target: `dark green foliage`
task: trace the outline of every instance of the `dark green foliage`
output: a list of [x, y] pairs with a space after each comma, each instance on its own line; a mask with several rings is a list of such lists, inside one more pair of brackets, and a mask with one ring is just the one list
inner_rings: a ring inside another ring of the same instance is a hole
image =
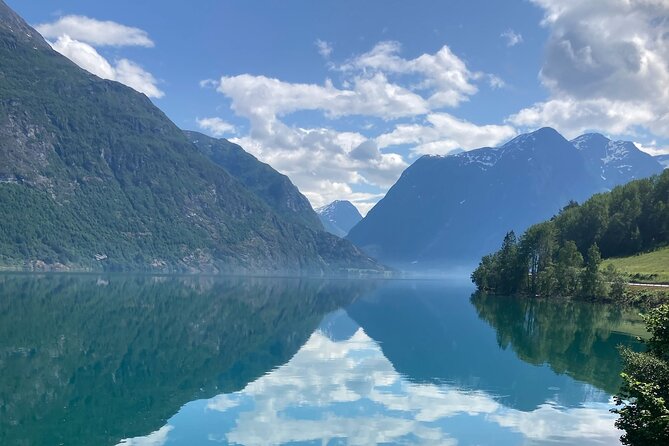
[[665, 171], [658, 176], [634, 181], [615, 188], [609, 193], [595, 195], [581, 206], [574, 206], [564, 209], [553, 220], [559, 241], [563, 243], [567, 240], [574, 240], [583, 255], [594, 242], [598, 245], [603, 258], [626, 256], [669, 244], [669, 172]]
[[[265, 271], [330, 272], [344, 264], [351, 268], [379, 270], [378, 266], [349, 243], [343, 243], [317, 229], [318, 218], [312, 212], [313, 228], [292, 219], [202, 154], [170, 120], [145, 96], [121, 84], [101, 79], [79, 68], [55, 51], [0, 0], [0, 208], [3, 220], [0, 226], [0, 265], [28, 269], [54, 268], [59, 269], [258, 272]], [[245, 166], [253, 166], [253, 160], [247, 160]]]
[[617, 269], [613, 265], [609, 264], [606, 268], [604, 272], [605, 280], [610, 284], [610, 288], [609, 295], [613, 300], [619, 302], [623, 302], [625, 298], [625, 288], [626, 282], [623, 274], [619, 273]]
[[500, 275], [500, 289], [504, 292], [511, 292], [516, 282], [523, 278], [523, 270], [520, 268], [518, 246], [515, 233], [512, 231], [505, 236], [499, 255]]
[[581, 277], [581, 295], [585, 297], [592, 298], [601, 297], [606, 295], [605, 283], [599, 269], [601, 262], [601, 255], [597, 245], [593, 244], [589, 249], [587, 255], [587, 261]]
[[560, 247], [558, 251], [556, 269], [556, 274], [560, 279], [558, 282], [557, 293], [561, 295], [570, 296], [578, 294], [580, 285], [580, 272], [583, 265], [583, 257], [578, 250], [574, 241], [569, 240]]
[[[539, 280], [542, 272], [552, 265], [555, 248], [555, 241], [554, 228], [549, 224], [544, 223], [530, 227], [521, 238], [520, 247], [520, 257], [514, 261], [518, 265], [525, 271], [529, 270], [529, 274], [524, 274], [528, 279], [527, 289], [533, 294], [538, 294]], [[515, 285], [511, 288], [513, 292], [517, 292], [520, 286], [522, 286], [522, 281], [517, 281]], [[544, 283], [548, 278], [544, 277]]]
[[524, 257], [519, 248], [514, 232], [510, 231], [505, 237], [501, 248], [496, 254], [485, 256], [482, 260], [479, 266], [472, 274], [472, 279], [480, 289], [493, 290], [499, 290], [499, 294], [512, 294], [516, 292], [519, 284], [524, 281], [524, 277], [527, 275], [522, 260]]
[[624, 293], [622, 303], [633, 306], [649, 309], [655, 308], [661, 305], [669, 302], [669, 292], [662, 289], [655, 288], [633, 287], [626, 287]]
[[[502, 294], [525, 293], [546, 296], [580, 296], [594, 299], [605, 298], [624, 300], [624, 279], [614, 270], [608, 270], [604, 276], [600, 269], [602, 257], [623, 256], [657, 248], [669, 244], [669, 169], [658, 176], [634, 181], [614, 189], [609, 193], [595, 195], [580, 206], [573, 202], [561, 210], [559, 214], [550, 220], [530, 227], [522, 236], [517, 244], [517, 255], [510, 257], [507, 238], [499, 251], [483, 258], [479, 266], [472, 275], [472, 279], [479, 289]], [[517, 267], [525, 273], [516, 275]]]
[[621, 348], [624, 365], [622, 376], [624, 381], [620, 394], [615, 397], [616, 404], [622, 407], [613, 411], [621, 416], [616, 422], [616, 426], [626, 432], [621, 438], [623, 444], [635, 446], [657, 446], [669, 444], [669, 305], [663, 305], [651, 311], [645, 318], [647, 328], [651, 335], [650, 339], [646, 342], [648, 350], [642, 353], [634, 352], [626, 348]]

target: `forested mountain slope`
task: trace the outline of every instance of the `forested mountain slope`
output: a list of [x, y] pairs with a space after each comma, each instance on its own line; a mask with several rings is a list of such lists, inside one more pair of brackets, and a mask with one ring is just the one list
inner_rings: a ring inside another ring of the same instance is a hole
[[378, 269], [376, 264], [347, 242], [284, 218], [228, 172], [202, 154], [146, 96], [118, 83], [101, 79], [85, 71], [51, 49], [41, 36], [0, 0], [0, 214], [4, 220], [0, 228], [0, 264], [15, 268], [37, 268], [174, 271], [333, 271], [341, 268]]
[[263, 200], [276, 212], [287, 220], [302, 224], [315, 230], [323, 230], [320, 220], [308, 201], [292, 183], [288, 177], [276, 171], [269, 165], [261, 162], [240, 146], [222, 138], [218, 139], [193, 131], [184, 131], [188, 139], [206, 156], [212, 161], [222, 167]]

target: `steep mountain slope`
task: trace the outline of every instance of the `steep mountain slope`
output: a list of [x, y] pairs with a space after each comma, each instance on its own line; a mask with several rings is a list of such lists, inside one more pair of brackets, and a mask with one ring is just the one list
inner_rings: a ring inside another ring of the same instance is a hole
[[332, 270], [339, 268], [376, 268], [376, 264], [349, 244], [323, 232], [287, 221], [218, 165], [200, 153], [184, 134], [145, 96], [119, 83], [102, 80], [78, 67], [56, 52], [31, 28], [0, 0], [0, 212], [4, 219], [0, 231], [0, 264], [26, 268], [64, 268], [221, 271]]
[[363, 218], [357, 209], [351, 202], [344, 200], [336, 200], [328, 205], [315, 209], [325, 230], [340, 237], [346, 236], [352, 227], [356, 225]]
[[551, 216], [571, 200], [582, 200], [602, 188], [590, 175], [581, 153], [569, 142], [553, 129], [544, 128], [532, 133], [519, 136], [498, 148], [484, 148], [449, 156], [423, 156], [406, 170], [384, 198], [350, 231], [348, 238], [373, 256], [401, 267], [439, 266], [451, 262], [464, 263], [477, 261], [480, 256], [498, 247], [499, 241], [508, 230], [522, 231], [531, 224]]
[[307, 200], [292, 183], [288, 177], [279, 173], [267, 164], [261, 162], [252, 155], [248, 153], [240, 146], [222, 138], [218, 139], [193, 131], [183, 131], [188, 139], [206, 156], [212, 161], [222, 167], [269, 205], [273, 210], [286, 219], [293, 222], [302, 224], [315, 230], [322, 230], [323, 228], [318, 217]]
[[613, 141], [600, 134], [590, 133], [578, 137], [571, 141], [574, 145], [583, 155], [591, 174], [595, 177], [599, 177], [603, 186], [609, 189], [635, 179], [644, 178], [660, 173], [663, 169], [662, 165], [650, 155], [640, 150], [631, 141]]

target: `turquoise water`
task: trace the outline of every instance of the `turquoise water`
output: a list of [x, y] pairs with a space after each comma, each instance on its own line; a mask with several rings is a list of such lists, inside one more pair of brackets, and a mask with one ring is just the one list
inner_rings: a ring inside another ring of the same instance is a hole
[[615, 445], [620, 434], [613, 425], [611, 395], [619, 388], [619, 366], [616, 345], [636, 345], [635, 336], [643, 334], [643, 325], [636, 313], [605, 305], [472, 295], [473, 289], [467, 282], [326, 280], [44, 275], [0, 275], [0, 445], [189, 445], [348, 444], [533, 445], [538, 444]]

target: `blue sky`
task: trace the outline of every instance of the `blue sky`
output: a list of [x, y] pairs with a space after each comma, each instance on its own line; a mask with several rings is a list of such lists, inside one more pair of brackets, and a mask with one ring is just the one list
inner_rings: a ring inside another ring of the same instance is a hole
[[589, 130], [635, 141], [654, 154], [669, 146], [669, 6], [661, 0], [616, 0], [580, 2], [574, 0], [434, 1], [241, 1], [205, 0], [197, 2], [134, 1], [94, 2], [79, 0], [8, 0], [8, 4], [45, 35], [54, 48], [95, 74], [119, 81], [145, 93], [180, 127], [231, 139], [287, 175], [317, 207], [335, 199], [351, 199], [364, 213], [384, 194], [409, 164], [422, 154], [445, 154], [456, 148], [468, 149], [501, 143], [520, 133], [549, 124], [570, 138]]

